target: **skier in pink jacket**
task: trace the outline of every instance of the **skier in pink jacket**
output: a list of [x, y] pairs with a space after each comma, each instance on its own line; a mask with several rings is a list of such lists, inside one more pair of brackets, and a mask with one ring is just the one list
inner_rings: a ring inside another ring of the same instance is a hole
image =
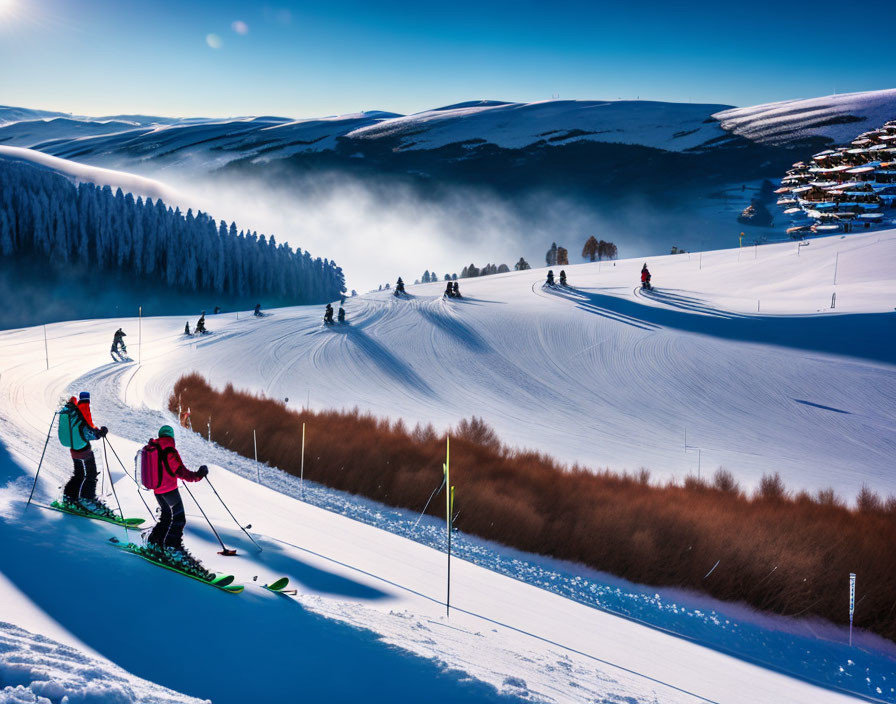
[[159, 429], [158, 444], [160, 448], [159, 461], [162, 466], [162, 479], [159, 487], [154, 490], [160, 509], [159, 519], [147, 539], [147, 549], [161, 559], [179, 566], [183, 565], [194, 568], [201, 566], [184, 547], [182, 542], [186, 519], [184, 507], [178, 488], [178, 479], [190, 482], [198, 482], [208, 475], [208, 468], [203, 464], [196, 472], [186, 468], [175, 446], [174, 429], [166, 424]]

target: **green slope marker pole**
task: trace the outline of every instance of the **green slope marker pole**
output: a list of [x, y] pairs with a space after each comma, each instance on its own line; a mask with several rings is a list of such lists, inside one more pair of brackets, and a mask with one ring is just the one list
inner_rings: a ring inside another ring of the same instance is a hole
[[58, 411], [54, 413], [49, 426], [47, 437], [45, 443], [37, 469], [31, 491], [24, 510], [23, 513], [26, 512], [32, 500], [39, 474], [51, 434], [54, 423], [58, 414]]

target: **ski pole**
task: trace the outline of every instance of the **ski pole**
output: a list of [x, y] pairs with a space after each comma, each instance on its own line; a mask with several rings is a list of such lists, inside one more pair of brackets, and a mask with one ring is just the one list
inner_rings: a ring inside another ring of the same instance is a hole
[[441, 484], [433, 491], [425, 505], [423, 510], [414, 525], [412, 530], [416, 530], [419, 523], [426, 511], [432, 500], [436, 495], [445, 485], [445, 478], [443, 474], [443, 480]]
[[32, 499], [36, 486], [39, 474], [45, 454], [47, 448], [54, 423], [58, 414], [57, 410], [54, 414], [49, 427], [45, 443], [37, 469], [35, 477], [29, 497], [26, 503], [26, 506], [23, 512], [27, 511]]
[[242, 525], [237, 520], [214, 487], [206, 474], [205, 479], [225, 509], [237, 525], [256, 546], [261, 553], [263, 550]]
[[[103, 438], [104, 444], [108, 446], [119, 463], [125, 475], [131, 478], [136, 484], [137, 482], [128, 472], [114, 448], [105, 436]], [[139, 483], [138, 486], [138, 494], [151, 517], [155, 515], [154, 513], [145, 500], [142, 494], [139, 490]]]
[[103, 447], [105, 471], [109, 473], [110, 484], [114, 498], [115, 498], [122, 521], [126, 536], [126, 538], [130, 543], [130, 539], [127, 524], [124, 520], [124, 514], [114, 486], [114, 482], [111, 476], [111, 472], [108, 465], [108, 461], [106, 449], [107, 443], [104, 442]]
[[199, 503], [196, 499], [186, 482], [181, 482], [207, 522], [216, 537], [223, 550], [218, 553], [225, 556], [232, 556], [237, 554], [235, 549], [227, 549], [220, 536], [207, 516]]

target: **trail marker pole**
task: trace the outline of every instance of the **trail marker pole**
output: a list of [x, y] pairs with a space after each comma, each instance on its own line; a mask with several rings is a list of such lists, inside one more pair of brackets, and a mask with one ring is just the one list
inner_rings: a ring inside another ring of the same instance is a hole
[[833, 309], [835, 308], [836, 300], [836, 292], [833, 292], [832, 297], [831, 308]]
[[257, 483], [261, 484], [260, 477], [260, 470], [258, 462], [257, 445], [256, 431], [257, 430], [253, 429], [253, 442], [255, 459], [257, 476]]
[[837, 252], [835, 258], [835, 266], [833, 284], [836, 285], [839, 257], [839, 252]]
[[702, 252], [701, 250], [699, 257], [699, 270], [702, 270]]
[[446, 460], [444, 468], [446, 491], [446, 518], [447, 540], [447, 580], [446, 603], [446, 617], [450, 617], [451, 555], [451, 548], [453, 489], [450, 483], [450, 437], [446, 435]]
[[852, 647], [852, 640], [853, 620], [855, 604], [855, 591], [856, 573], [850, 573], [849, 578], [850, 585], [849, 586], [849, 646]]
[[212, 438], [211, 440], [210, 416], [208, 419], [207, 425], [208, 431], [208, 441], [211, 442]]
[[43, 329], [45, 345], [46, 370], [50, 369], [49, 368], [48, 353], [48, 343], [47, 338], [46, 325], [43, 325]]
[[304, 488], [304, 466], [305, 444], [305, 422], [303, 422], [302, 427], [302, 445], [301, 450], [300, 473], [300, 479], [302, 501], [305, 497]]

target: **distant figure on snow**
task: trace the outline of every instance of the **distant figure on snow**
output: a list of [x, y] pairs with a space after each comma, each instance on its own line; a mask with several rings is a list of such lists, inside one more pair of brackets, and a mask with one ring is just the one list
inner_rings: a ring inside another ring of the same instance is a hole
[[219, 306], [215, 306], [214, 310], [214, 314], [218, 314], [221, 312], [221, 308]]
[[393, 295], [398, 296], [405, 293], [404, 283], [401, 277], [399, 277], [396, 283]]
[[645, 263], [642, 268], [641, 273], [641, 285], [643, 289], [649, 290], [652, 288], [651, 283], [651, 275], [647, 267], [647, 264]]
[[457, 281], [453, 281], [452, 283], [453, 287], [453, 297], [457, 298], [461, 298], [461, 295], [459, 291], [459, 286]]
[[190, 328], [188, 320], [185, 324], [184, 334], [188, 336], [192, 335]]
[[329, 303], [326, 305], [324, 318], [323, 320], [324, 324], [331, 325], [333, 324], [333, 315], [334, 313], [332, 305]]
[[127, 357], [127, 350], [123, 340], [126, 335], [120, 327], [114, 335], [111, 351], [111, 355], [114, 361], [124, 361]]
[[454, 297], [453, 287], [452, 286], [452, 282], [449, 281], [446, 285], [446, 289], [444, 293], [445, 298], [446, 297]]
[[567, 284], [567, 279], [566, 275], [565, 270], [561, 270], [559, 277], [559, 282], [561, 286], [566, 286]]
[[344, 307], [340, 306], [338, 311], [337, 318], [338, 322], [341, 323], [345, 323], [345, 312]]
[[260, 303], [257, 303], [254, 309], [254, 315], [258, 317], [262, 317], [263, 315], [261, 311], [261, 307]]
[[207, 332], [205, 325], [205, 311], [202, 311], [202, 314], [195, 327], [195, 332], [199, 334], [206, 334]]
[[546, 285], [550, 286], [554, 286], [555, 282], [553, 270], [549, 270], [547, 275], [546, 284]]

